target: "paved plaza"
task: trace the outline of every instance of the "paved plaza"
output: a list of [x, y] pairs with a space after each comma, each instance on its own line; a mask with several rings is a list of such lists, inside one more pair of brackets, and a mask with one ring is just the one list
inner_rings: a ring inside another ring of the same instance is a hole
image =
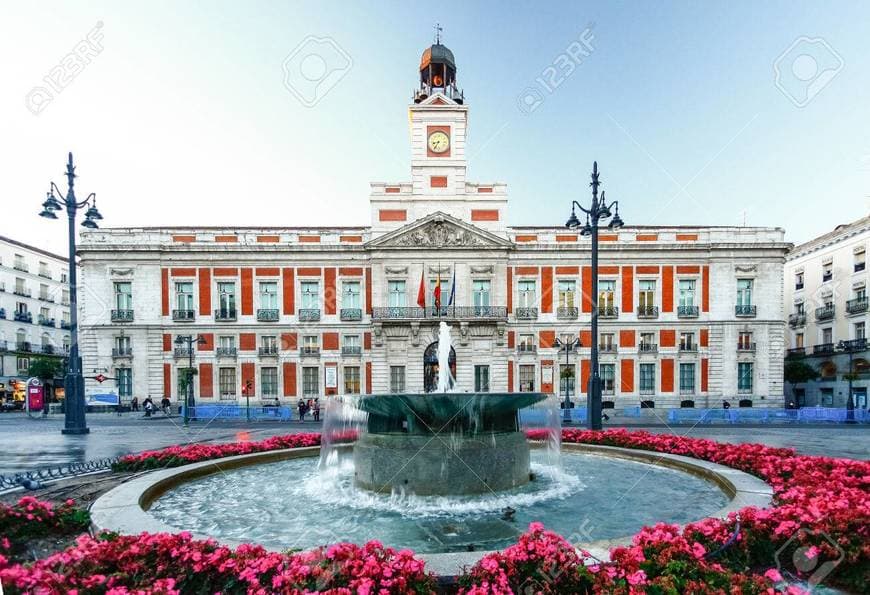
[[[160, 416], [146, 419], [139, 414], [94, 414], [87, 416], [91, 433], [83, 436], [62, 436], [63, 417], [57, 414], [43, 420], [16, 413], [0, 415], [0, 474], [8, 474], [45, 467], [117, 456], [181, 443], [224, 442], [239, 440], [261, 440], [274, 435], [320, 430], [321, 424], [313, 422], [220, 421], [196, 422], [185, 428], [178, 417], [167, 418]], [[669, 427], [663, 424], [640, 423], [636, 420], [621, 420], [616, 418], [607, 424], [608, 428], [624, 427], [736, 443], [759, 442], [772, 446], [794, 448], [802, 454], [823, 455], [870, 460], [870, 427], [838, 425], [772, 425], [734, 426], [686, 425]]]

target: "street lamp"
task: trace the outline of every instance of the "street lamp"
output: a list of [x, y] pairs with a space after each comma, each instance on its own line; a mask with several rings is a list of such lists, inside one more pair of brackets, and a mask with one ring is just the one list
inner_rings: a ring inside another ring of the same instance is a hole
[[592, 278], [591, 291], [592, 295], [591, 332], [591, 373], [588, 387], [587, 414], [587, 427], [591, 430], [602, 430], [602, 410], [601, 381], [598, 366], [598, 232], [599, 222], [612, 217], [607, 227], [612, 230], [621, 228], [624, 224], [618, 212], [618, 200], [607, 205], [603, 190], [599, 201], [598, 190], [600, 184], [597, 162], [594, 162], [590, 185], [592, 189], [592, 204], [588, 210], [576, 201], [572, 201], [572, 212], [566, 224], [567, 228], [575, 230], [581, 227], [581, 223], [576, 214], [575, 208], [579, 208], [586, 216], [586, 222], [579, 233], [584, 236], [591, 236], [591, 274]]
[[176, 345], [182, 345], [187, 344], [189, 363], [185, 402], [183, 409], [184, 419], [184, 425], [188, 426], [190, 417], [190, 408], [195, 406], [194, 392], [193, 387], [193, 363], [194, 351], [193, 344], [201, 345], [207, 342], [201, 335], [178, 335], [175, 340]]
[[[570, 340], [564, 341], [560, 338], [556, 338], [554, 342], [553, 347], [560, 350], [564, 350], [565, 354], [565, 360], [566, 370], [570, 369], [568, 366], [570, 365], [569, 354], [575, 349], [582, 345], [578, 337], [574, 337]], [[565, 379], [565, 394], [563, 406], [563, 423], [567, 424], [571, 422], [570, 407], [570, 386], [568, 380], [568, 376]], [[560, 373], [560, 384], [561, 382], [561, 371]]]
[[87, 229], [94, 229], [98, 227], [97, 222], [103, 218], [96, 207], [95, 193], [91, 193], [84, 201], [77, 202], [74, 191], [75, 170], [72, 153], [69, 153], [65, 175], [69, 184], [65, 199], [59, 188], [52, 181], [46, 199], [42, 204], [43, 210], [39, 215], [49, 219], [58, 219], [56, 212], [65, 208], [68, 216], [68, 229], [70, 308], [70, 338], [69, 363], [64, 383], [65, 387], [65, 424], [62, 434], [85, 434], [89, 432], [85, 417], [84, 384], [81, 359], [79, 355], [78, 333], [77, 286], [76, 263], [76, 237], [75, 221], [77, 212], [86, 207], [85, 220], [80, 224]]
[[854, 411], [856, 403], [854, 402], [853, 385], [853, 381], [855, 374], [853, 364], [853, 357], [855, 352], [865, 351], [867, 347], [867, 343], [866, 339], [856, 339], [854, 340], [840, 341], [837, 346], [838, 350], [848, 354], [849, 360], [849, 371], [846, 376], [848, 380], [848, 394], [846, 402], [846, 423], [855, 423]]

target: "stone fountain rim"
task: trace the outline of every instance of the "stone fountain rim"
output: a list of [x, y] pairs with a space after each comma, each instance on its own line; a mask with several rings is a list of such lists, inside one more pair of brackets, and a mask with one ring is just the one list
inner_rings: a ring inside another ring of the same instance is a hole
[[[245, 454], [194, 463], [174, 468], [151, 471], [119, 485], [99, 497], [90, 507], [92, 530], [96, 532], [107, 530], [124, 534], [153, 533], [177, 533], [183, 530], [164, 523], [147, 512], [151, 505], [167, 491], [189, 481], [231, 469], [298, 458], [314, 457], [320, 453], [320, 446], [313, 446]], [[745, 472], [719, 464], [680, 455], [617, 447], [577, 443], [562, 443], [563, 451], [617, 458], [665, 467], [695, 475], [719, 487], [731, 500], [723, 507], [708, 517], [725, 518], [729, 514], [748, 506], [767, 508], [772, 504], [773, 490], [766, 482]], [[424, 554], [418, 552], [417, 557], [425, 561], [427, 569], [444, 578], [458, 576], [463, 568], [471, 566], [491, 551]], [[609, 550], [614, 547], [630, 545], [633, 535], [600, 541], [575, 543], [576, 547], [586, 550], [601, 561], [609, 561]], [[195, 539], [212, 539], [231, 548], [239, 546], [242, 542], [193, 533]]]

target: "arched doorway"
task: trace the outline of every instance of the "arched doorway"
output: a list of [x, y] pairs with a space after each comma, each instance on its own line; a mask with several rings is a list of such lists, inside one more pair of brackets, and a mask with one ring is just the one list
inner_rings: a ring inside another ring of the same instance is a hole
[[[436, 389], [438, 382], [438, 371], [439, 367], [438, 360], [438, 348], [439, 342], [436, 341], [427, 346], [424, 352], [424, 392], [431, 392]], [[449, 357], [449, 365], [451, 373], [455, 379], [456, 376], [456, 355], [455, 350], [452, 346]]]

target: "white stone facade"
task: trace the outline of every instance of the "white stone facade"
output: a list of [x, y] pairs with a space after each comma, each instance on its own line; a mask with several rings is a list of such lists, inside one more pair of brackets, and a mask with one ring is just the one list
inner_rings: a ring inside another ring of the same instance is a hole
[[[410, 181], [372, 183], [370, 224], [354, 228], [129, 228], [86, 231], [81, 246], [84, 283], [82, 352], [85, 368], [128, 369], [132, 379], [126, 395], [178, 398], [178, 370], [188, 365], [188, 356], [175, 353], [177, 335], [200, 334], [206, 342], [194, 351], [198, 377], [194, 391], [198, 402], [244, 402], [243, 389], [249, 385], [252, 402], [294, 402], [302, 396], [425, 390], [425, 350], [433, 343], [438, 323], [444, 319], [453, 327], [458, 385], [467, 390], [559, 392], [560, 367], [566, 356], [552, 345], [556, 337], [579, 337], [583, 346], [569, 356], [574, 400], [583, 402], [589, 369], [589, 326], [592, 307], [589, 240], [561, 227], [508, 227], [506, 183], [469, 183], [465, 150], [468, 107], [437, 91], [410, 107], [412, 155]], [[601, 341], [611, 349], [601, 356], [606, 382], [604, 399], [610, 406], [719, 407], [723, 399], [755, 406], [782, 406], [785, 329], [782, 290], [783, 261], [789, 247], [778, 227], [629, 227], [601, 234], [601, 306], [611, 315], [600, 323]], [[441, 307], [436, 309], [433, 287], [441, 279]], [[425, 308], [417, 305], [421, 277], [425, 286]], [[231, 288], [233, 306], [218, 294]], [[738, 369], [745, 378], [738, 391]], [[455, 278], [455, 299], [449, 300]], [[102, 390], [88, 383], [86, 391]]]
[[63, 357], [67, 354], [70, 343], [69, 327], [70, 319], [67, 259], [10, 238], [0, 237], [0, 384], [4, 385], [0, 391], [0, 398], [10, 389], [12, 381], [23, 381], [27, 380], [30, 361], [33, 356]]
[[848, 375], [850, 370], [849, 351], [852, 359], [854, 405], [866, 409], [870, 364], [866, 347], [868, 315], [866, 252], [870, 243], [870, 217], [864, 217], [796, 247], [787, 256], [784, 280], [785, 311], [788, 317], [788, 357], [810, 363], [820, 374], [818, 381], [786, 387], [789, 398], [797, 405], [844, 407], [849, 391]]

